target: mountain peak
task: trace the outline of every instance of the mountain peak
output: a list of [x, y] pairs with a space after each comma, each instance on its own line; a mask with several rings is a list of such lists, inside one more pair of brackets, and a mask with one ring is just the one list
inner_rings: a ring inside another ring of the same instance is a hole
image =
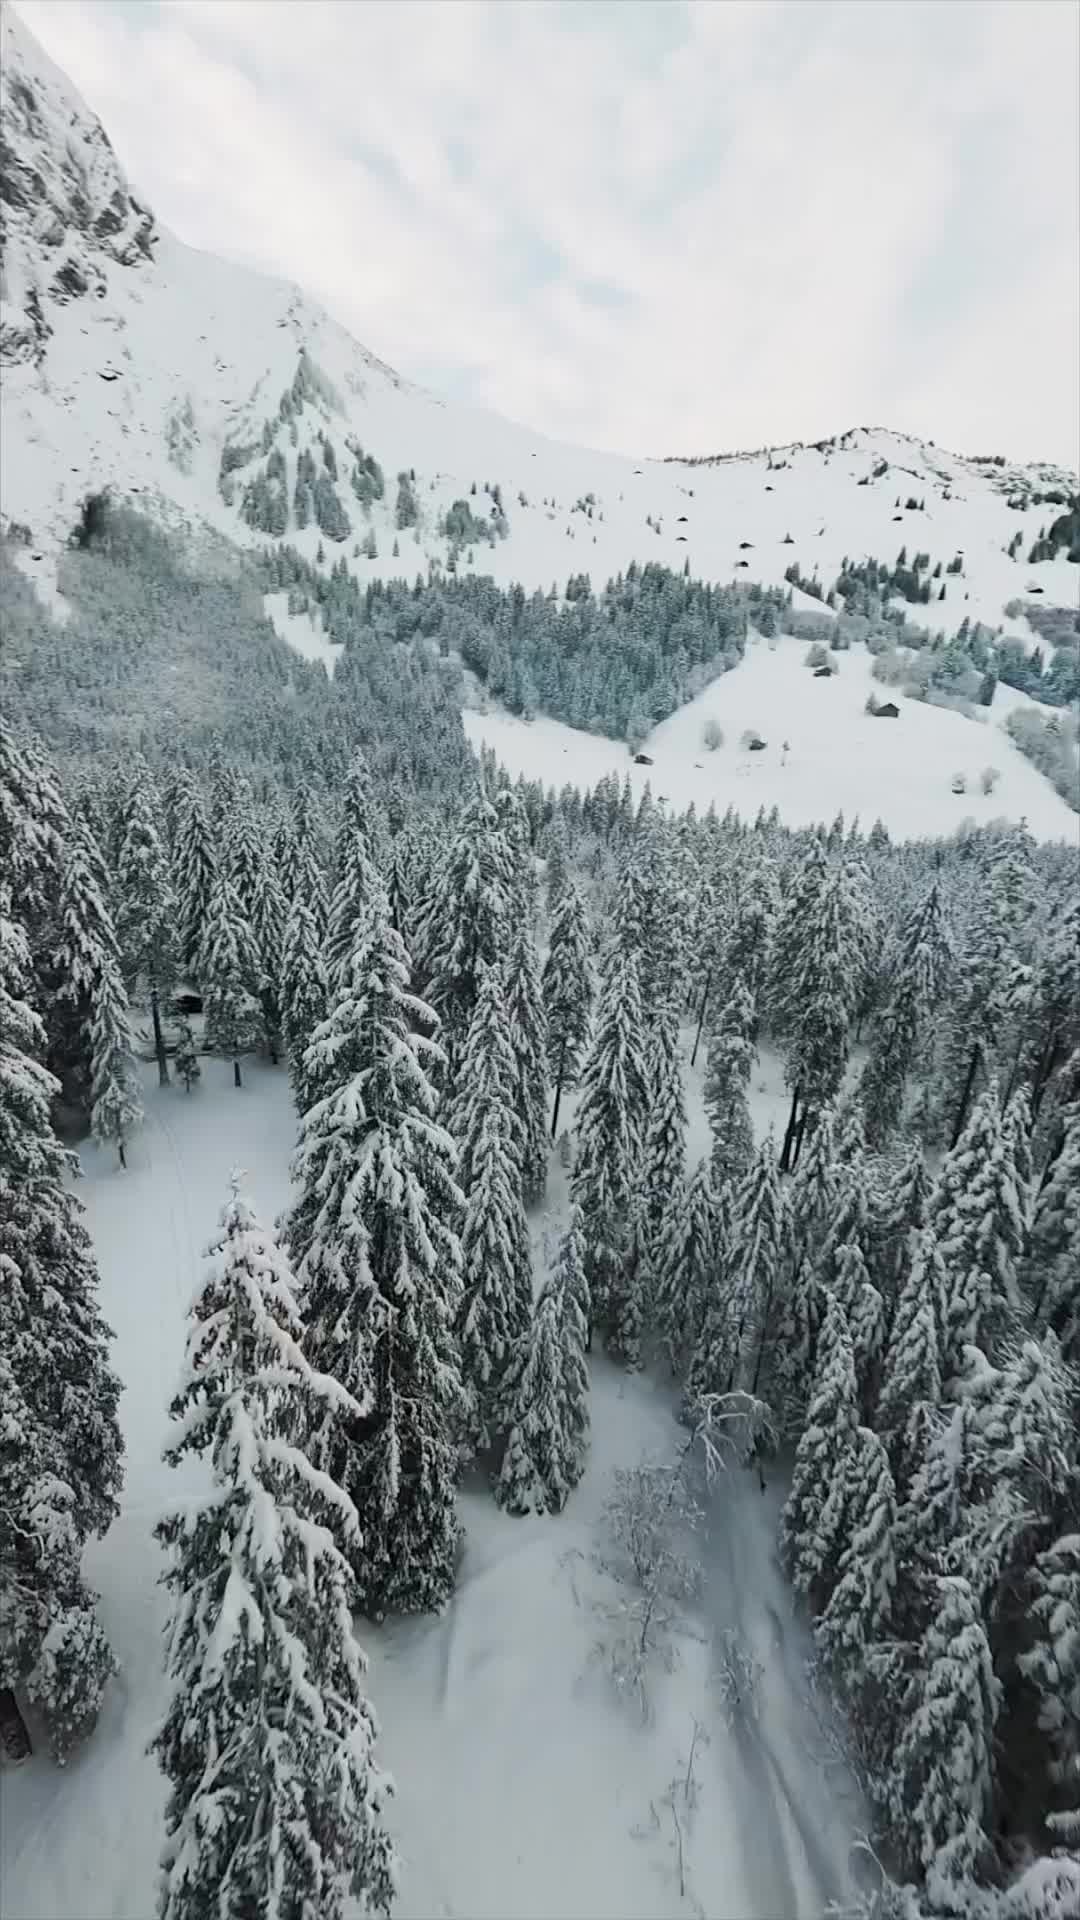
[[110, 265], [135, 270], [152, 258], [157, 236], [153, 215], [132, 192], [103, 126], [10, 8], [5, 8], [0, 30], [0, 179], [0, 364], [27, 361], [40, 362], [53, 329], [53, 309], [105, 294]]

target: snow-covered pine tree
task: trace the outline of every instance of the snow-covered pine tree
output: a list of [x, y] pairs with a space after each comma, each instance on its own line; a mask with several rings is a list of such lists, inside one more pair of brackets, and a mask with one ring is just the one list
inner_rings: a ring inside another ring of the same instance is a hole
[[559, 1512], [583, 1471], [588, 1441], [587, 1298], [580, 1217], [575, 1208], [560, 1248], [557, 1265], [540, 1295], [531, 1326], [521, 1344], [507, 1400], [507, 1440], [495, 1493], [498, 1503], [515, 1512]]
[[908, 1273], [901, 1289], [885, 1351], [875, 1424], [888, 1443], [895, 1480], [902, 1494], [907, 1494], [925, 1446], [925, 1411], [938, 1405], [942, 1391], [938, 1325], [938, 1307], [945, 1276], [934, 1234], [925, 1229], [917, 1236]]
[[304, 1293], [308, 1330], [305, 1346], [312, 1363], [341, 1380], [357, 1400], [373, 1397], [363, 1424], [321, 1444], [314, 1456], [355, 1499], [364, 1535], [355, 1566], [365, 1612], [419, 1611], [444, 1605], [454, 1586], [459, 1532], [455, 1509], [456, 1439], [464, 1418], [465, 1400], [453, 1331], [462, 1303], [461, 1251], [456, 1229], [464, 1202], [455, 1178], [455, 1143], [435, 1118], [439, 1101], [428, 1070], [444, 1070], [442, 1049], [424, 1034], [436, 1024], [432, 1009], [410, 992], [408, 955], [389, 921], [385, 897], [327, 1021], [317, 1029], [305, 1059], [314, 1086], [331, 1088], [304, 1114], [294, 1169], [301, 1191], [288, 1223], [289, 1246]]
[[913, 1867], [953, 1884], [971, 1875], [988, 1844], [983, 1824], [990, 1810], [994, 1771], [993, 1742], [1001, 1694], [982, 1622], [968, 1582], [958, 1576], [937, 1580], [934, 1603], [906, 1701], [889, 1784], [889, 1802], [897, 1835]]
[[867, 1681], [866, 1651], [884, 1635], [896, 1579], [893, 1535], [895, 1524], [895, 1491], [887, 1454], [878, 1436], [866, 1427], [857, 1428], [844, 1465], [845, 1480], [842, 1533], [845, 1543], [837, 1567], [837, 1580], [816, 1627], [816, 1636], [834, 1667], [843, 1690], [856, 1699]]
[[172, 1701], [151, 1746], [170, 1784], [158, 1911], [162, 1920], [195, 1920], [200, 1914], [275, 1914], [290, 1920], [317, 1913], [337, 1920], [354, 1900], [366, 1911], [390, 1911], [396, 1864], [382, 1815], [391, 1785], [373, 1760], [378, 1725], [365, 1695], [365, 1658], [354, 1637], [355, 1591], [348, 1562], [334, 1536], [355, 1547], [361, 1527], [353, 1502], [308, 1458], [304, 1433], [365, 1414], [336, 1381], [314, 1372], [300, 1349], [302, 1327], [288, 1262], [233, 1185], [204, 1284], [193, 1303], [184, 1377], [171, 1410], [181, 1430], [165, 1457], [175, 1465], [191, 1453], [208, 1459], [212, 1472], [211, 1495], [164, 1518], [155, 1531], [170, 1556], [165, 1582], [175, 1596], [168, 1654]]
[[1066, 1358], [1074, 1365], [1080, 1362], [1080, 1104], [1067, 1115], [1064, 1143], [1037, 1198], [1032, 1223], [1030, 1249], [1025, 1269], [1026, 1292], [1037, 1327], [1055, 1330]]
[[789, 1171], [797, 1162], [806, 1130], [812, 1129], [821, 1110], [835, 1099], [842, 1081], [848, 1055], [852, 990], [851, 937], [842, 872], [835, 869], [812, 897], [786, 989], [784, 1021], [790, 1037], [784, 1075], [793, 1097], [781, 1158], [781, 1171]]
[[521, 1346], [516, 1375], [507, 1398], [507, 1440], [494, 1495], [500, 1505], [517, 1514], [561, 1511], [569, 1490], [563, 1475], [563, 1412], [560, 1311], [561, 1291], [549, 1285], [541, 1292], [531, 1326]]
[[589, 1442], [590, 1426], [588, 1349], [590, 1319], [588, 1282], [586, 1276], [583, 1227], [579, 1210], [572, 1206], [559, 1250], [553, 1283], [562, 1293], [559, 1316], [564, 1432], [564, 1479], [569, 1487], [576, 1486], [584, 1471]]
[[972, 907], [959, 960], [954, 970], [938, 1099], [940, 1118], [948, 1148], [955, 1147], [967, 1123], [972, 1106], [995, 1071], [999, 1039], [1008, 1026], [1010, 991], [1027, 937], [1024, 924], [1030, 921], [1030, 877], [1017, 843], [1010, 840], [989, 856], [988, 865], [972, 895]]
[[1027, 1622], [1031, 1643], [1018, 1657], [1017, 1666], [1038, 1697], [1038, 1727], [1045, 1736], [1049, 1747], [1047, 1799], [1057, 1803], [1046, 1814], [1046, 1824], [1053, 1837], [1074, 1849], [1080, 1841], [1080, 1532], [1063, 1534], [1035, 1558], [1029, 1572]]
[[171, 988], [176, 975], [176, 902], [171, 883], [168, 857], [157, 825], [162, 812], [160, 799], [146, 763], [138, 763], [128, 791], [116, 867], [116, 931], [127, 990], [133, 995], [143, 981], [149, 990], [160, 1084], [167, 1085], [169, 1076], [161, 1017], [161, 1002]]
[[770, 954], [770, 965], [764, 1007], [770, 1031], [778, 1039], [786, 1039], [793, 1031], [799, 1011], [797, 1000], [797, 980], [808, 926], [817, 915], [820, 899], [829, 878], [829, 861], [821, 835], [817, 831], [806, 838], [802, 859], [788, 865], [783, 874], [782, 890], [774, 925]]
[[911, 1140], [887, 1162], [878, 1162], [873, 1183], [867, 1261], [871, 1277], [892, 1313], [905, 1276], [909, 1269], [914, 1238], [926, 1224], [932, 1185], [920, 1141]]
[[[881, 1362], [885, 1344], [887, 1321], [885, 1304], [879, 1291], [866, 1276], [866, 1268], [860, 1250], [856, 1247], [849, 1250], [863, 1276], [853, 1294], [849, 1317], [862, 1416], [868, 1424], [874, 1416], [880, 1382]], [[842, 1286], [849, 1287], [855, 1275], [850, 1268], [842, 1280]]]
[[843, 1160], [838, 1153], [834, 1163], [834, 1172], [837, 1176], [831, 1221], [817, 1260], [817, 1279], [826, 1287], [835, 1291], [842, 1287], [839, 1271], [841, 1258], [848, 1247], [857, 1247], [865, 1262], [873, 1244], [872, 1196], [869, 1165], [862, 1154], [849, 1161]]
[[835, 1155], [834, 1111], [826, 1106], [810, 1136], [786, 1193], [785, 1228], [780, 1317], [777, 1347], [778, 1386], [782, 1391], [786, 1423], [799, 1430], [815, 1374], [817, 1337], [824, 1306], [824, 1296], [817, 1274], [818, 1262], [834, 1217], [841, 1181]]
[[233, 1061], [234, 1086], [242, 1086], [240, 1057], [256, 1045], [262, 1031], [261, 1007], [257, 995], [259, 976], [259, 959], [251, 926], [244, 914], [234, 888], [222, 866], [215, 877], [203, 946], [202, 977], [205, 993], [205, 1044]]
[[510, 911], [504, 845], [498, 828], [496, 812], [482, 784], [478, 784], [462, 813], [457, 829], [437, 874], [418, 929], [419, 974], [441, 1023], [442, 1042], [453, 1075], [456, 1071], [478, 995], [480, 968], [504, 964]]
[[9, 911], [25, 933], [32, 961], [36, 961], [46, 940], [51, 944], [54, 907], [59, 894], [70, 835], [69, 816], [53, 769], [35, 738], [15, 730], [0, 712], [0, 874], [9, 892]]
[[288, 853], [280, 874], [281, 884], [289, 907], [299, 898], [306, 904], [314, 917], [320, 940], [324, 937], [329, 909], [314, 805], [308, 787], [301, 781], [294, 794], [291, 821], [291, 831]]
[[282, 1024], [281, 1006], [286, 904], [274, 863], [264, 843], [256, 872], [251, 925], [259, 964], [258, 986], [263, 1018], [264, 1037], [272, 1062], [276, 1063]]
[[572, 1185], [572, 1197], [581, 1210], [593, 1325], [608, 1326], [613, 1310], [629, 1221], [630, 1203], [639, 1166], [648, 1099], [648, 1080], [642, 1029], [642, 1011], [637, 963], [620, 940], [611, 941], [604, 961], [599, 1015], [583, 1065], [577, 1121], [578, 1146]]
[[973, 1107], [961, 1137], [946, 1157], [930, 1202], [930, 1218], [948, 1277], [942, 1347], [943, 1375], [948, 1376], [959, 1366], [963, 1345], [979, 1345], [992, 1357], [1014, 1333], [1020, 1302], [1016, 1268], [1024, 1250], [1024, 1223], [1018, 1188], [1015, 1147], [1003, 1128], [996, 1083], [992, 1081]]
[[482, 974], [479, 997], [462, 1062], [459, 1094], [452, 1117], [452, 1129], [460, 1144], [459, 1166], [466, 1196], [461, 1249], [463, 1296], [458, 1328], [462, 1379], [469, 1398], [468, 1438], [475, 1449], [482, 1452], [492, 1444], [499, 1419], [505, 1380], [526, 1341], [532, 1315], [532, 1279], [530, 1245], [522, 1198], [520, 1113], [515, 1104], [516, 1064], [511, 1050], [503, 990], [497, 970], [489, 968]]
[[874, 1020], [870, 1044], [870, 1056], [859, 1084], [870, 1140], [879, 1145], [900, 1122], [908, 1078], [917, 1061], [920, 1044], [948, 986], [953, 960], [953, 949], [941, 882], [935, 878], [926, 894], [905, 916], [888, 962], [889, 984], [887, 995]]
[[235, 782], [235, 796], [225, 828], [223, 860], [226, 873], [235, 893], [244, 916], [253, 927], [259, 874], [267, 857], [261, 821], [249, 780], [237, 778]]
[[200, 788], [192, 775], [185, 770], [179, 776], [175, 846], [172, 869], [177, 915], [177, 944], [180, 964], [193, 979], [199, 980], [203, 937], [209, 916], [210, 899], [217, 863], [215, 840]]
[[654, 1324], [674, 1375], [682, 1376], [701, 1338], [713, 1294], [726, 1267], [728, 1252], [725, 1212], [713, 1187], [708, 1160], [701, 1160], [688, 1182], [673, 1191], [657, 1259]]
[[336, 882], [330, 903], [324, 949], [328, 980], [332, 990], [341, 985], [356, 950], [373, 918], [381, 909], [385, 889], [376, 854], [376, 836], [367, 763], [359, 749], [353, 756], [346, 785], [337, 850]]
[[177, 1076], [182, 1080], [186, 1092], [190, 1093], [194, 1085], [201, 1077], [201, 1067], [192, 1027], [186, 1019], [177, 1022], [177, 1036], [174, 1055], [174, 1063]]
[[761, 1385], [772, 1378], [775, 1361], [772, 1345], [784, 1230], [783, 1200], [772, 1139], [767, 1136], [736, 1194], [728, 1257], [722, 1281], [712, 1295], [688, 1375], [687, 1399], [697, 1405], [710, 1395], [744, 1391], [756, 1396]]
[[567, 875], [554, 907], [549, 934], [549, 945], [541, 976], [541, 988], [547, 1019], [548, 1056], [551, 1079], [555, 1090], [550, 1137], [556, 1137], [562, 1093], [575, 1084], [588, 1040], [593, 996], [593, 986], [588, 925], [582, 897], [571, 875]]
[[827, 1298], [818, 1341], [817, 1370], [805, 1426], [796, 1451], [791, 1490], [780, 1521], [780, 1551], [796, 1588], [807, 1597], [815, 1613], [832, 1590], [841, 1549], [848, 1457], [858, 1425], [858, 1404], [851, 1337], [842, 1305], [831, 1295]]
[[38, 969], [45, 978], [44, 1006], [49, 1041], [47, 1063], [60, 1081], [67, 1101], [83, 1109], [89, 1109], [93, 1058], [91, 1029], [101, 976], [109, 974], [111, 997], [127, 1011], [127, 997], [121, 977], [116, 933], [106, 899], [107, 877], [100, 851], [82, 820], [73, 817], [65, 849], [64, 867], [56, 907], [56, 926], [51, 958]]
[[91, 1125], [95, 1138], [104, 1143], [115, 1142], [121, 1166], [126, 1167], [126, 1142], [142, 1116], [142, 1105], [133, 1049], [127, 1000], [118, 966], [111, 960], [99, 972], [94, 998], [91, 1028], [92, 1068], [91, 1091]]
[[646, 1317], [652, 1319], [656, 1288], [661, 1268], [667, 1219], [673, 1196], [682, 1192], [685, 1162], [686, 1112], [678, 1011], [673, 999], [656, 1007], [646, 1055], [649, 1101], [644, 1132], [638, 1187], [643, 1210], [646, 1297]]
[[757, 1057], [754, 1035], [757, 1023], [754, 1002], [744, 981], [737, 976], [732, 982], [726, 1001], [720, 1006], [710, 1033], [703, 1093], [713, 1138], [712, 1173], [715, 1186], [741, 1181], [748, 1169], [754, 1156], [754, 1138], [748, 1100], [749, 1083]]
[[729, 997], [736, 981], [741, 982], [749, 994], [754, 1011], [754, 1026], [751, 1037], [756, 1043], [759, 1013], [766, 993], [770, 967], [770, 947], [779, 903], [773, 862], [766, 857], [754, 856], [742, 866], [736, 881], [736, 889], [724, 947], [721, 974], [714, 1001], [722, 1002]]
[[515, 1088], [513, 1101], [520, 1127], [521, 1182], [524, 1201], [529, 1206], [541, 1200], [546, 1186], [548, 1155], [547, 1112], [547, 1023], [540, 986], [531, 920], [523, 912], [511, 945], [506, 974], [505, 997], [510, 1039], [515, 1061]]
[[328, 1009], [328, 983], [320, 945], [317, 919], [307, 901], [298, 895], [293, 901], [286, 923], [283, 945], [281, 981], [282, 1029], [287, 1054], [290, 1079], [297, 1109], [302, 1115], [311, 1103], [313, 1095], [305, 1067], [305, 1055], [316, 1029], [326, 1017]]
[[9, 916], [9, 894], [0, 886], [0, 1274], [0, 1349], [7, 1378], [0, 1390], [0, 1603], [0, 1687], [20, 1684], [46, 1720], [58, 1758], [93, 1725], [113, 1661], [80, 1571], [82, 1545], [91, 1534], [103, 1535], [118, 1511], [122, 1448], [117, 1419], [120, 1383], [108, 1366], [109, 1331], [99, 1313], [93, 1249], [69, 1182], [75, 1163], [51, 1130], [50, 1109], [58, 1083], [39, 1063], [45, 1031], [29, 1003], [30, 959], [27, 938]]

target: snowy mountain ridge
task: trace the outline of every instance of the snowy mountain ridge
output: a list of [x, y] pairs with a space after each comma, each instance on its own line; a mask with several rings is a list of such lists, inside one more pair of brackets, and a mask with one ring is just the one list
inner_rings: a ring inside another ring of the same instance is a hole
[[284, 539], [328, 567], [341, 557], [359, 580], [425, 571], [430, 562], [544, 590], [586, 572], [597, 586], [632, 562], [656, 561], [706, 580], [781, 582], [793, 563], [815, 592], [827, 592], [846, 558], [891, 563], [904, 546], [957, 573], [933, 608], [932, 625], [951, 632], [966, 616], [1033, 640], [1028, 622], [1004, 607], [1035, 594], [1046, 604], [1072, 605], [1077, 575], [1062, 552], [1030, 563], [1027, 556], [1062, 507], [1040, 496], [1076, 490], [1075, 475], [955, 456], [904, 434], [859, 428], [825, 442], [689, 460], [638, 460], [561, 445], [489, 414], [440, 401], [380, 362], [298, 288], [189, 248], [159, 226], [128, 183], [102, 126], [8, 8], [3, 20], [2, 100], [4, 172], [0, 349], [4, 365], [4, 453], [0, 506], [27, 544], [26, 570], [44, 583], [88, 493], [107, 487], [175, 523], [208, 524], [244, 546]]

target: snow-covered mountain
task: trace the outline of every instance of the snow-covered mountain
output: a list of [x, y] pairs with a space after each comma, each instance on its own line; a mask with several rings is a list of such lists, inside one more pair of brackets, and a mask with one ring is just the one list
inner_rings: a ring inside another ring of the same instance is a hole
[[[381, 364], [299, 289], [189, 248], [159, 226], [125, 177], [101, 124], [8, 8], [3, 19], [0, 358], [3, 370], [2, 514], [31, 533], [24, 565], [44, 582], [88, 492], [107, 486], [175, 522], [209, 523], [244, 545], [285, 537], [314, 561], [321, 544], [327, 567], [342, 555], [359, 579], [423, 570], [431, 558], [543, 589], [585, 572], [598, 584], [633, 560], [661, 562], [705, 579], [781, 581], [792, 564], [827, 591], [845, 558], [893, 563], [902, 546], [941, 564], [946, 593], [921, 617], [948, 632], [967, 615], [1032, 639], [1027, 620], [1003, 612], [1013, 599], [1072, 605], [1078, 576], [1064, 555], [1030, 564], [1031, 547], [1062, 506], [1041, 496], [1075, 491], [1074, 475], [957, 456], [887, 430], [859, 428], [815, 446], [798, 445], [699, 462], [623, 458], [557, 444], [486, 413], [442, 402]], [[398, 528], [398, 473], [414, 475], [415, 525]], [[445, 517], [457, 501], [458, 539], [448, 538]]]

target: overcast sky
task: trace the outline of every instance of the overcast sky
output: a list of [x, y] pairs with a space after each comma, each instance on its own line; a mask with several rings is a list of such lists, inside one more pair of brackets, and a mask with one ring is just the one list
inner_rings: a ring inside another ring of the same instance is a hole
[[853, 425], [894, 425], [961, 451], [1078, 462], [1078, 386], [1078, 19], [1073, 0], [565, 0], [298, 0], [20, 0], [17, 10], [100, 115], [133, 181], [183, 240], [292, 278], [319, 297], [369, 348], [415, 379], [563, 438], [633, 453], [701, 452], [825, 435]]

